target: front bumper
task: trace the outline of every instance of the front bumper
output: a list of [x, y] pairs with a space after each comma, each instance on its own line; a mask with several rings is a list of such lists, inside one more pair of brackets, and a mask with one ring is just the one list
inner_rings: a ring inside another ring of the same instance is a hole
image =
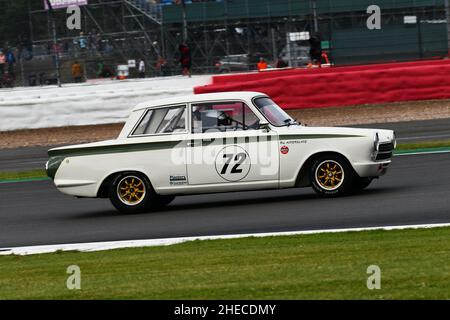
[[390, 140], [385, 141], [381, 141], [378, 132], [376, 132], [374, 136], [374, 140], [373, 151], [371, 157], [372, 161], [379, 161], [388, 160], [392, 158], [394, 150], [395, 150], [397, 144], [396, 139], [395, 132], [392, 132], [392, 139]]
[[353, 165], [354, 169], [359, 176], [362, 177], [378, 177], [384, 175], [387, 171], [391, 163], [391, 162], [390, 158], [389, 160], [378, 162], [357, 163]]

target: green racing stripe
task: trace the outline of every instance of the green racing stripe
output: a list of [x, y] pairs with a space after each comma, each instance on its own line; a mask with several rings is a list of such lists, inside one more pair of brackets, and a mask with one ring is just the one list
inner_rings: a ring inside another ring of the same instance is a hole
[[176, 141], [150, 142], [140, 143], [124, 144], [104, 146], [88, 147], [84, 147], [64, 149], [49, 150], [48, 154], [49, 156], [49, 160], [47, 166], [47, 174], [50, 178], [54, 179], [57, 171], [64, 159], [68, 157], [86, 156], [91, 155], [108, 154], [130, 152], [135, 152], [152, 150], [169, 149], [173, 148], [182, 141], [180, 140]]
[[47, 154], [51, 157], [62, 156], [66, 157], [73, 156], [80, 156], [102, 154], [118, 153], [129, 152], [135, 152], [151, 150], [164, 149], [169, 149], [174, 147], [183, 140], [178, 140], [176, 141], [150, 142], [140, 143], [122, 144], [102, 146], [62, 149], [50, 150]]
[[279, 136], [279, 140], [296, 140], [315, 139], [336, 138], [344, 138], [359, 137], [363, 137], [365, 136], [358, 135], [354, 135], [334, 134], [299, 134], [301, 135], [295, 134], [287, 134], [285, 135], [281, 135]]

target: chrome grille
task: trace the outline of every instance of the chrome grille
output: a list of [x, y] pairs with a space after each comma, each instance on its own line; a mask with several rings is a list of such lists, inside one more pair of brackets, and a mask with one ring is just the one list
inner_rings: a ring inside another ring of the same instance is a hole
[[393, 142], [388, 142], [390, 143], [381, 143], [378, 148], [378, 153], [376, 157], [376, 160], [384, 160], [389, 159], [393, 156], [394, 144]]

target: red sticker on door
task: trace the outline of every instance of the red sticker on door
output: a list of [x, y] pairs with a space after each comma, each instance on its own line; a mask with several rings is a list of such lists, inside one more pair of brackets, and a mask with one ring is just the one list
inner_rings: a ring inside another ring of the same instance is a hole
[[282, 146], [280, 149], [281, 153], [283, 154], [287, 154], [289, 152], [289, 148], [286, 146]]

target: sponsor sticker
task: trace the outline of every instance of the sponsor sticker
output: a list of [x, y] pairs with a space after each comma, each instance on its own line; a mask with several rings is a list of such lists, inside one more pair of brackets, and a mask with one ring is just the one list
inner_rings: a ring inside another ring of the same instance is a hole
[[289, 152], [289, 147], [285, 146], [282, 146], [280, 149], [281, 153], [284, 154], [288, 154]]
[[182, 175], [170, 175], [170, 185], [183, 185], [187, 184], [187, 180], [186, 176]]

